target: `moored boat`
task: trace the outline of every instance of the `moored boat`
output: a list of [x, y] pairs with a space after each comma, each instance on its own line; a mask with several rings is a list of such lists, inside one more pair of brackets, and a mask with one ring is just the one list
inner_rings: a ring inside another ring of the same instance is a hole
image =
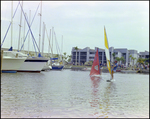
[[42, 57], [28, 57], [17, 71], [18, 72], [33, 72], [40, 73], [45, 64], [48, 60], [48, 58]]
[[57, 62], [58, 63], [53, 63], [52, 66], [52, 70], [62, 70], [64, 66], [64, 65]]
[[27, 57], [27, 55], [20, 52], [12, 51], [3, 51], [2, 67], [2, 73], [16, 73], [18, 69], [19, 69], [26, 59]]

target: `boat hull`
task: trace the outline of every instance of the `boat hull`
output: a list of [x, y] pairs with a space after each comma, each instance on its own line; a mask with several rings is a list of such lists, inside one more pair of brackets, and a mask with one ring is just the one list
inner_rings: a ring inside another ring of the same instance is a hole
[[52, 70], [62, 70], [64, 66], [52, 66]]
[[4, 56], [3, 55], [2, 66], [2, 73], [16, 73], [17, 71], [21, 66], [24, 62], [26, 58], [15, 58]]
[[25, 61], [17, 71], [18, 72], [31, 72], [40, 73], [45, 64], [48, 60], [47, 58], [27, 58]]

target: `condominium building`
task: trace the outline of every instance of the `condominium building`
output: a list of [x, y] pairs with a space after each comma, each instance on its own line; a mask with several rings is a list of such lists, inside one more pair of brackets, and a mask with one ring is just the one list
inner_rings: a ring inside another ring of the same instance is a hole
[[[147, 51], [143, 52], [139, 52], [139, 57], [145, 59], [147, 58], [148, 60], [149, 56], [149, 52]], [[149, 60], [146, 61], [149, 62]]]
[[[82, 49], [78, 48], [78, 51], [77, 49], [76, 51], [74, 46], [72, 49], [71, 55], [72, 53], [72, 57], [71, 61], [74, 65], [76, 61], [77, 58], [77, 63], [81, 65], [82, 65], [86, 62], [95, 60], [94, 59], [97, 48], [99, 49], [99, 59], [102, 63], [102, 64], [106, 63], [105, 49], [100, 49], [102, 48], [95, 47], [95, 49], [91, 49], [88, 47]], [[120, 61], [119, 63], [122, 64], [126, 65], [127, 67], [130, 63], [132, 66], [133, 62], [132, 64], [132, 58], [131, 60], [130, 55], [135, 58], [134, 63], [135, 65], [136, 63], [136, 62], [139, 57], [139, 56], [147, 58], [149, 58], [149, 52], [147, 52], [147, 51], [143, 53], [144, 52], [141, 52], [138, 54], [137, 50], [129, 50], [126, 48], [118, 48], [114, 49], [114, 47], [110, 47], [109, 49], [110, 53], [110, 61], [113, 62], [114, 62], [114, 59], [117, 57], [122, 58], [120, 57], [124, 57], [125, 61], [124, 63]], [[114, 58], [112, 54], [115, 53], [115, 58]]]

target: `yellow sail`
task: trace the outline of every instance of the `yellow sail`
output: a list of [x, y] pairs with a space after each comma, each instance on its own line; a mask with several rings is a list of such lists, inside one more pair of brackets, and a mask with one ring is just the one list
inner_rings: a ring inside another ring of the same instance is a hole
[[106, 33], [105, 26], [104, 28], [104, 39], [105, 49], [105, 53], [107, 61], [107, 67], [109, 71], [109, 72], [111, 76], [111, 69], [110, 60], [109, 47]]

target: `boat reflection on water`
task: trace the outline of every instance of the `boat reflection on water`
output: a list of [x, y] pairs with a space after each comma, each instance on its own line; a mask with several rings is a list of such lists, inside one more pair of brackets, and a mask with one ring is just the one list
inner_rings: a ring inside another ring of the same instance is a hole
[[107, 85], [103, 93], [103, 97], [102, 95], [103, 99], [99, 102], [99, 108], [101, 111], [100, 110], [101, 114], [99, 117], [108, 118], [108, 116], [113, 115], [110, 113], [114, 111], [111, 111], [114, 109], [113, 104], [112, 100], [113, 101], [112, 99], [111, 101], [111, 97], [114, 97], [115, 93], [115, 83], [114, 82], [111, 82], [107, 83]]
[[92, 91], [93, 89], [92, 94], [92, 101], [90, 103], [92, 108], [93, 107], [97, 107], [99, 103], [98, 104], [99, 99], [98, 92], [99, 92], [98, 88], [100, 83], [101, 77], [92, 76], [91, 78], [90, 76], [92, 83]]
[[107, 117], [111, 115], [110, 112], [113, 112], [109, 110], [113, 110], [114, 106], [113, 108], [113, 104], [110, 98], [114, 96], [115, 94], [115, 83], [113, 82], [106, 83], [106, 87], [101, 85], [103, 87], [99, 87], [101, 82], [102, 81], [103, 81], [102, 77], [90, 77], [92, 82], [92, 100], [90, 102], [92, 108], [95, 108], [95, 112], [94, 112], [93, 116], [95, 116], [103, 118], [109, 118]]

